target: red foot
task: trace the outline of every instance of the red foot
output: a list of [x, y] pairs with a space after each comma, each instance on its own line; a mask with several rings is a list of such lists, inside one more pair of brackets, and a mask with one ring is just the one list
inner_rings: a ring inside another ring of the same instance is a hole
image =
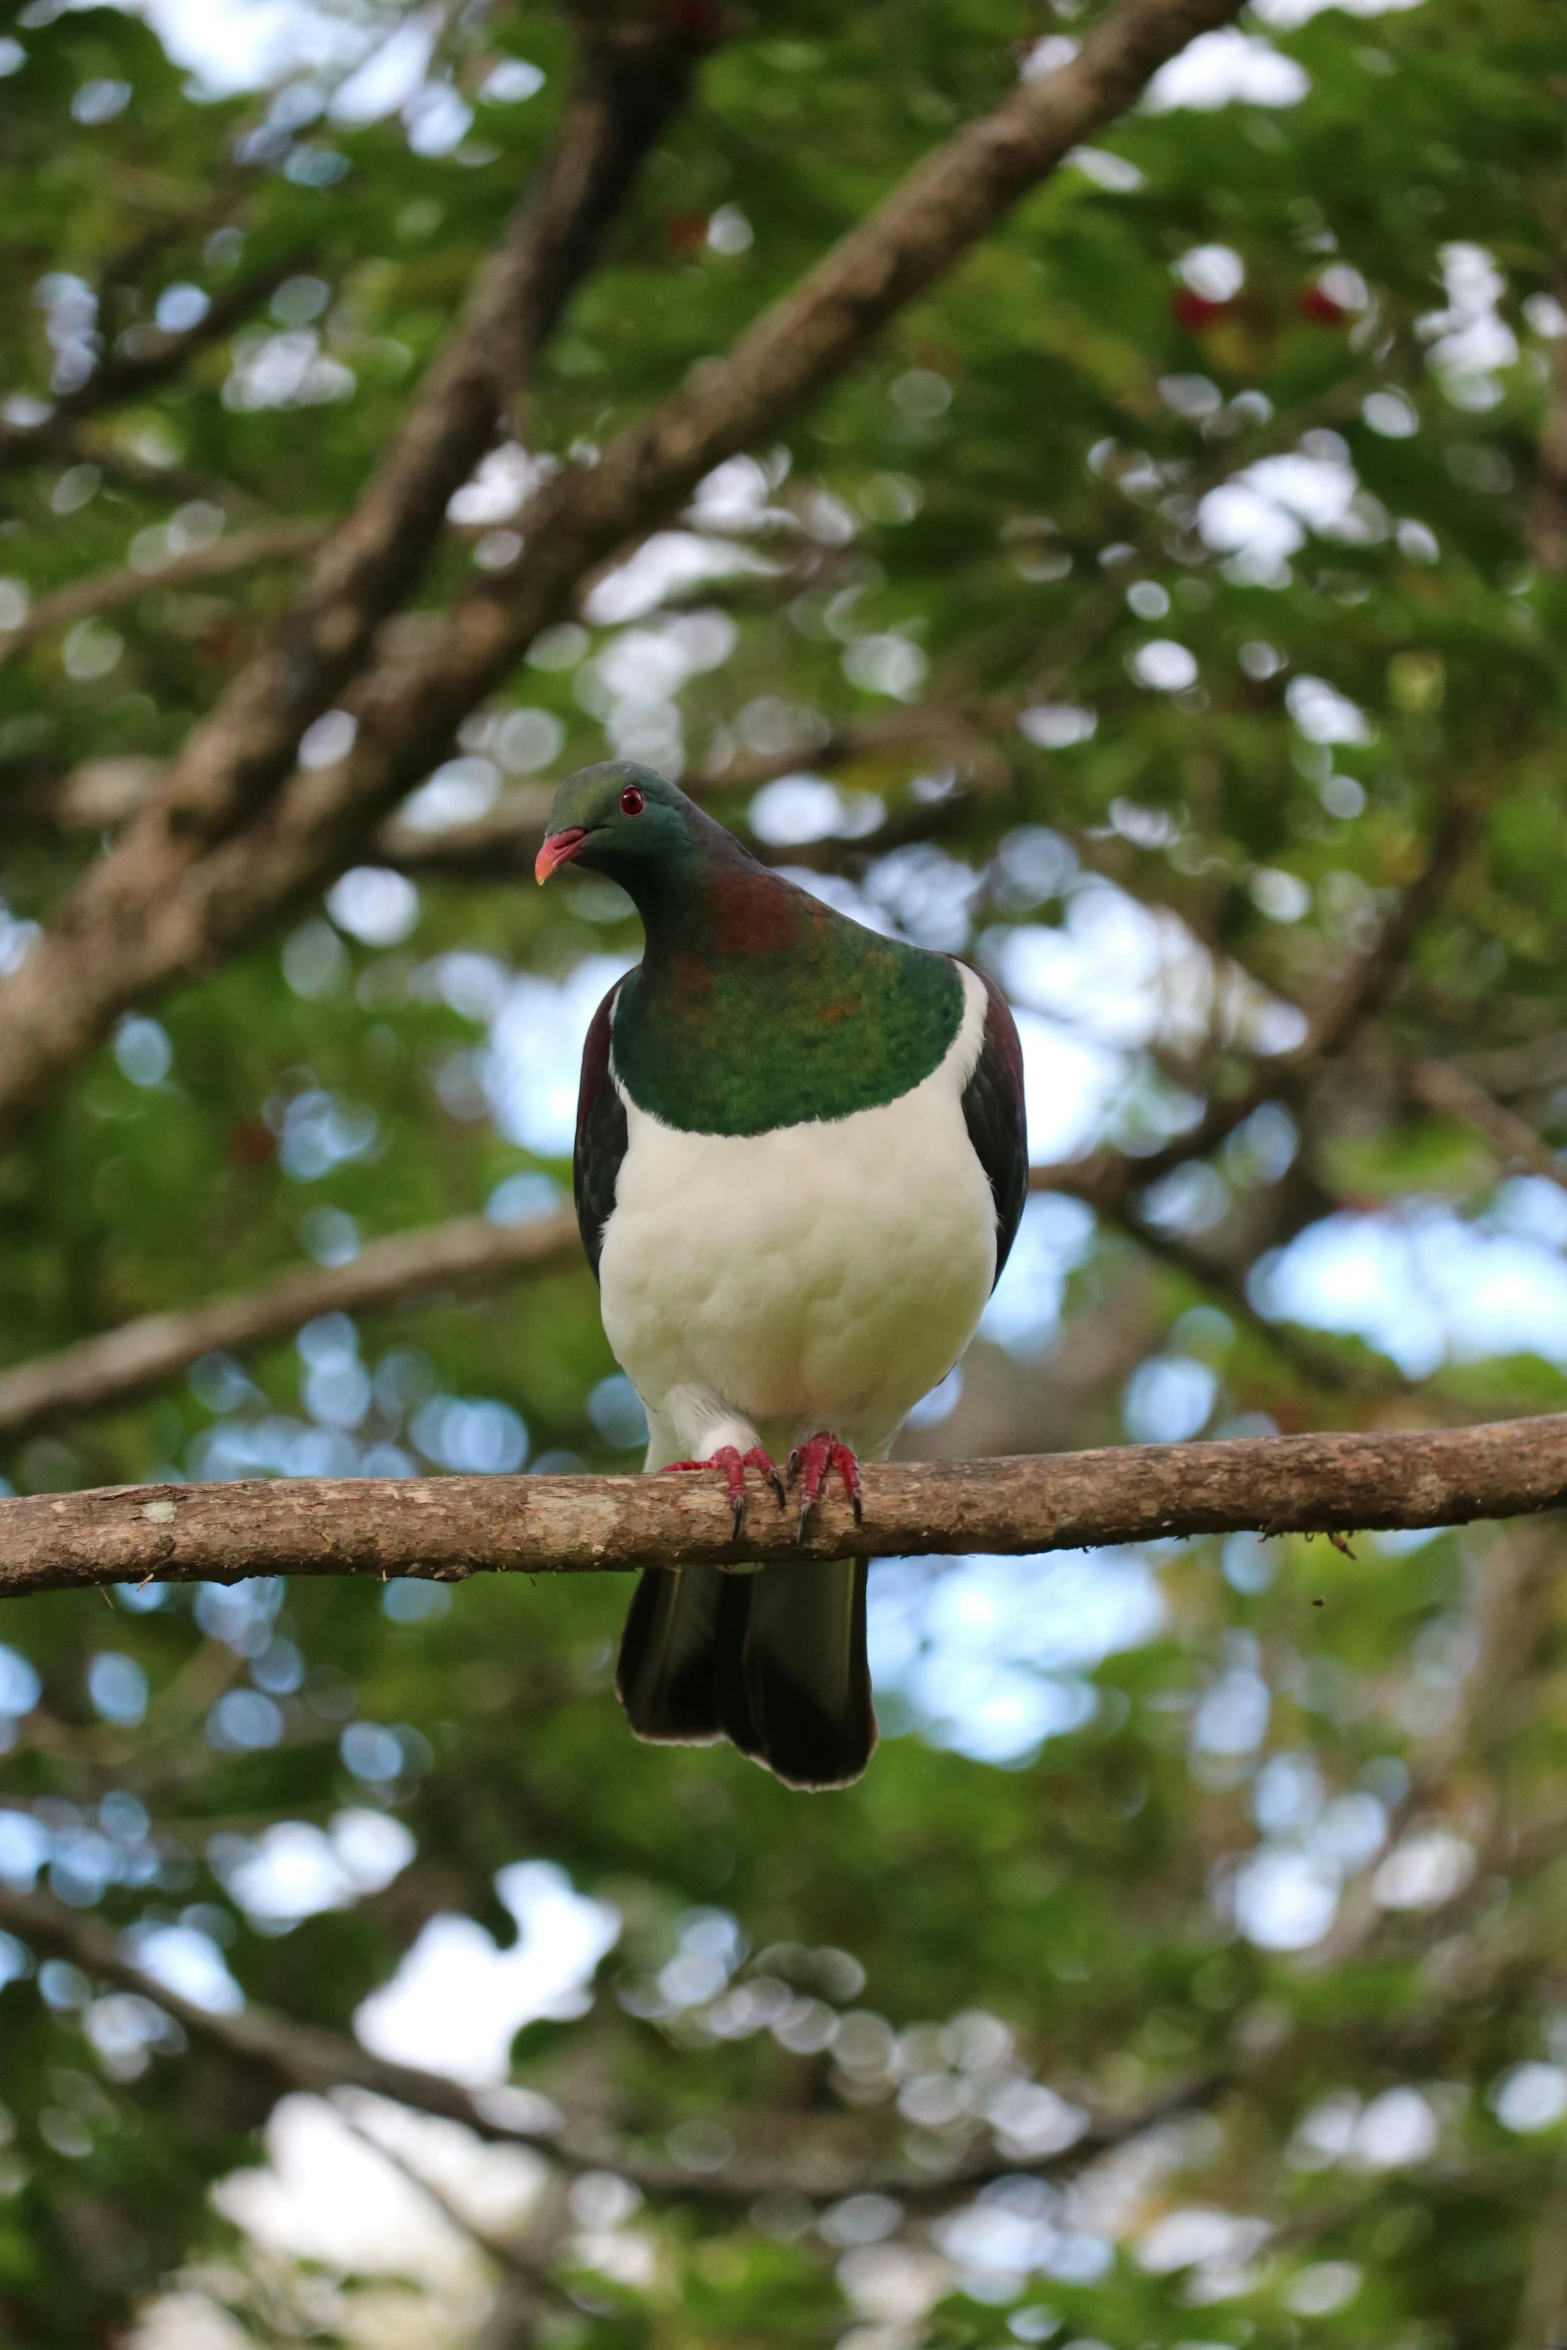
[[662, 1474], [720, 1468], [725, 1475], [733, 1521], [734, 1536], [737, 1541], [743, 1532], [747, 1505], [745, 1470], [749, 1466], [758, 1469], [772, 1488], [781, 1510], [785, 1505], [785, 1485], [776, 1465], [761, 1447], [752, 1447], [742, 1454], [734, 1446], [722, 1446], [706, 1460], [687, 1460], [666, 1464]]
[[818, 1432], [792, 1451], [787, 1464], [787, 1476], [791, 1485], [798, 1471], [801, 1478], [801, 1503], [796, 1540], [803, 1541], [811, 1511], [821, 1496], [829, 1473], [835, 1468], [841, 1476], [857, 1526], [862, 1520], [861, 1480], [858, 1461], [852, 1450], [826, 1432]]

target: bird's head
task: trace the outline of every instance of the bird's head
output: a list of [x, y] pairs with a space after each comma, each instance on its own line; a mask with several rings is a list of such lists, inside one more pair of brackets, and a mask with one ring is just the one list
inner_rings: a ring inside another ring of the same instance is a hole
[[689, 851], [691, 806], [679, 789], [648, 768], [625, 761], [611, 761], [584, 768], [562, 782], [554, 798], [544, 840], [535, 863], [536, 879], [542, 884], [565, 863], [574, 862], [623, 882], [643, 869], [672, 861]]

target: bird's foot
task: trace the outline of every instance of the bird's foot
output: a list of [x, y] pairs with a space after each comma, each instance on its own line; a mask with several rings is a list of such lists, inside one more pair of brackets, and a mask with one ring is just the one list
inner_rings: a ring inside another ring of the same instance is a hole
[[725, 1475], [733, 1523], [734, 1538], [738, 1540], [743, 1533], [747, 1506], [745, 1471], [747, 1467], [757, 1468], [770, 1486], [781, 1510], [786, 1506], [785, 1483], [775, 1463], [763, 1448], [753, 1446], [742, 1454], [735, 1446], [721, 1446], [705, 1460], [684, 1460], [666, 1464], [660, 1473], [665, 1474], [719, 1468]]
[[790, 1485], [798, 1474], [801, 1481], [800, 1508], [796, 1539], [803, 1542], [812, 1509], [821, 1496], [830, 1472], [835, 1468], [840, 1475], [857, 1525], [862, 1521], [861, 1477], [858, 1460], [852, 1449], [826, 1432], [817, 1432], [790, 1453], [786, 1473]]

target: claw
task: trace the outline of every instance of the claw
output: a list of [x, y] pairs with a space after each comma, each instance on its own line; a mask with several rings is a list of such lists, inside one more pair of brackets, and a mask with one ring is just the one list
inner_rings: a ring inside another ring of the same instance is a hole
[[743, 1534], [747, 1508], [745, 1469], [752, 1466], [761, 1472], [771, 1487], [781, 1510], [785, 1505], [785, 1486], [776, 1465], [761, 1447], [752, 1447], [742, 1454], [734, 1446], [721, 1446], [705, 1460], [684, 1460], [666, 1464], [660, 1474], [702, 1470], [712, 1468], [721, 1469], [725, 1477], [733, 1524], [733, 1537], [737, 1542]]
[[824, 1431], [813, 1435], [789, 1454], [786, 1478], [792, 1484], [797, 1473], [801, 1479], [801, 1501], [795, 1541], [804, 1542], [812, 1509], [820, 1498], [831, 1470], [838, 1470], [857, 1525], [862, 1524], [862, 1496], [859, 1464], [853, 1450]]

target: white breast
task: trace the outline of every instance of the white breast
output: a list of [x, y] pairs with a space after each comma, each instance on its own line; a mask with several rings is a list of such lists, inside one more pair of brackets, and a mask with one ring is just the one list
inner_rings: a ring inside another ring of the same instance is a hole
[[693, 1390], [761, 1431], [828, 1428], [871, 1456], [885, 1448], [910, 1407], [950, 1369], [971, 1338], [994, 1280], [995, 1229], [993, 1196], [966, 1131], [961, 1098], [982, 1044], [987, 999], [981, 982], [965, 970], [966, 1014], [950, 1051], [933, 1074], [901, 1099], [838, 1120], [807, 1122], [755, 1137], [698, 1136], [671, 1129], [627, 1100], [628, 1143], [600, 1264], [603, 1320], [614, 1351], [656, 1423], [673, 1424], [680, 1447], [694, 1441], [667, 1406], [675, 1391]]

